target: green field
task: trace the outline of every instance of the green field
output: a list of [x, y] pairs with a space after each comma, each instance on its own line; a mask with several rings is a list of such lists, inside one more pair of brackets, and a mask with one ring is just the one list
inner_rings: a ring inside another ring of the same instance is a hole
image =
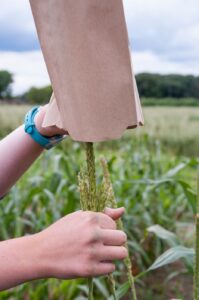
[[[198, 156], [199, 144], [198, 132], [199, 124], [199, 107], [159, 107], [144, 107], [145, 126], [135, 130], [131, 130], [124, 135], [122, 140], [118, 142], [106, 143], [116, 145], [127, 138], [139, 139], [139, 138], [147, 135], [153, 141], [157, 140], [161, 142], [162, 146], [174, 154], [190, 156]], [[8, 133], [19, 125], [23, 123], [25, 113], [26, 113], [31, 106], [25, 105], [0, 105], [0, 138], [4, 137]]]
[[[126, 214], [124, 218], [125, 229], [128, 235], [129, 245], [133, 263], [133, 274], [137, 276], [151, 265], [158, 256], [171, 247], [170, 234], [164, 240], [158, 231], [149, 234], [147, 230], [152, 225], [157, 224], [177, 235], [179, 241], [178, 245], [193, 247], [193, 229], [196, 194], [196, 176], [199, 163], [198, 153], [199, 145], [198, 133], [199, 123], [199, 108], [183, 107], [144, 107], [145, 127], [126, 132], [120, 140], [96, 144], [97, 172], [100, 180], [101, 171], [98, 161], [99, 155], [104, 155], [108, 161], [114, 188], [117, 197], [118, 205], [126, 206]], [[81, 166], [85, 163], [84, 148], [80, 143], [68, 139], [54, 149], [45, 152], [23, 177], [0, 204], [0, 239], [5, 239], [38, 232], [62, 216], [79, 208], [79, 194], [77, 188], [77, 175]], [[193, 269], [192, 262], [188, 260], [175, 263], [148, 273], [136, 280], [136, 284], [140, 300], [162, 300], [175, 298], [187, 300], [192, 300], [192, 277]], [[73, 299], [80, 300], [87, 299], [86, 280], [63, 281], [50, 279], [30, 283], [8, 291], [0, 293], [0, 299], [23, 299], [40, 300]], [[0, 137], [2, 138], [17, 126], [23, 122], [24, 114], [29, 108], [28, 106], [0, 105]], [[109, 299], [109, 290], [103, 278], [95, 280], [96, 291], [95, 300]], [[118, 272], [118, 290], [122, 290], [121, 285], [127, 280]], [[130, 299], [127, 295], [117, 299]], [[122, 264], [117, 267], [122, 270]]]
[[24, 120], [25, 113], [29, 110], [30, 106], [26, 105], [14, 105], [0, 104], [0, 138], [4, 137], [4, 136], [10, 132], [18, 126], [22, 124]]

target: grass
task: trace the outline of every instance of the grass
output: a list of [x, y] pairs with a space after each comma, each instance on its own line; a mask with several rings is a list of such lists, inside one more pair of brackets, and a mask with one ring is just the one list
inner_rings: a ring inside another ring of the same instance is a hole
[[[136, 130], [132, 130], [128, 131], [123, 135], [122, 140], [110, 142], [102, 143], [99, 147], [105, 146], [110, 148], [115, 147], [119, 148], [121, 143], [124, 143], [124, 148], [126, 141], [130, 138], [136, 139], [137, 143], [139, 143], [139, 139], [144, 137], [144, 135], [149, 136], [151, 140], [156, 141], [154, 140], [160, 141], [162, 146], [171, 153], [179, 155], [194, 156], [198, 156], [199, 142], [198, 136], [199, 120], [199, 107], [159, 107], [144, 107], [145, 126]], [[0, 104], [0, 139], [19, 125], [23, 123], [24, 115], [30, 107], [25, 105], [16, 105]]]
[[[186, 236], [189, 237], [189, 246], [193, 246], [193, 240], [189, 233], [194, 227], [193, 208], [195, 196], [196, 172], [199, 162], [196, 156], [199, 144], [197, 135], [199, 108], [181, 108], [145, 107], [144, 112], [146, 123], [145, 127], [126, 132], [120, 140], [96, 144], [96, 162], [102, 154], [107, 158], [113, 186], [118, 204], [126, 206], [126, 213], [123, 221], [128, 237], [133, 266], [132, 269], [134, 277], [146, 270], [160, 254], [166, 250], [168, 246], [165, 242], [147, 233], [147, 228], [152, 225], [157, 224], [177, 234], [180, 239], [186, 244]], [[85, 164], [84, 150], [82, 145], [68, 139], [59, 146], [54, 149], [45, 152], [20, 180], [7, 196], [0, 204], [0, 239], [5, 239], [33, 233], [41, 230], [62, 216], [79, 209], [79, 195], [77, 187], [77, 176], [81, 167]], [[192, 273], [183, 263], [175, 269], [171, 264], [168, 272], [168, 268], [147, 275], [140, 281], [136, 281], [139, 299], [148, 300], [160, 300], [180, 297], [185, 300], [192, 299], [191, 282]], [[49, 279], [26, 284], [11, 290], [0, 293], [0, 299], [26, 299], [30, 300], [41, 299], [73, 299], [80, 300], [87, 299], [86, 281], [82, 279], [74, 281], [64, 281]], [[23, 122], [24, 113], [28, 110], [27, 106], [14, 106], [0, 105], [0, 137], [4, 136], [11, 130]], [[95, 292], [94, 299], [99, 300], [108, 299], [110, 292], [103, 278], [94, 280]], [[175, 289], [169, 289], [170, 284], [163, 280], [175, 271], [181, 272], [185, 268], [190, 291], [183, 289], [186, 284], [180, 275], [173, 280], [172, 287], [175, 282]], [[122, 294], [125, 290], [122, 265], [118, 263], [118, 270], [122, 270], [117, 275], [117, 290]], [[96, 167], [98, 176], [102, 178], [101, 168], [97, 163]], [[164, 279], [157, 280], [163, 271]], [[178, 232], [183, 226], [183, 234]], [[122, 296], [117, 299], [130, 299]], [[161, 295], [160, 290], [165, 292]]]
[[2, 104], [2, 102], [1, 101], [0, 108], [0, 138], [4, 137], [7, 134], [13, 130], [18, 126], [22, 124], [23, 124], [24, 120], [25, 113], [30, 109], [30, 106], [26, 105], [14, 105]]
[[[117, 142], [113, 141], [104, 143], [105, 147], [115, 147], [120, 148], [121, 144], [123, 148], [128, 147], [128, 143], [129, 139], [135, 140], [137, 145], [144, 140], [145, 137], [153, 143], [160, 143], [164, 150], [172, 155], [187, 156], [197, 156], [199, 147], [198, 131], [199, 125], [199, 107], [194, 108], [192, 107], [143, 107], [145, 122], [145, 126], [132, 131], [132, 130], [126, 131], [122, 138]], [[99, 146], [103, 148], [103, 143]], [[148, 146], [150, 147], [150, 142]]]
[[143, 135], [145, 133], [149, 135], [154, 139], [158, 139], [167, 149], [176, 154], [183, 155], [191, 155], [195, 156], [198, 155], [199, 143], [198, 135], [199, 121], [199, 108], [187, 107], [149, 107], [144, 109], [144, 113], [146, 121], [145, 127], [139, 129], [139, 134]]
[[198, 107], [199, 105], [199, 99], [193, 98], [160, 98], [162, 99], [156, 98], [148, 98], [142, 97], [141, 99], [142, 105], [147, 106], [172, 106], [176, 107], [183, 106]]

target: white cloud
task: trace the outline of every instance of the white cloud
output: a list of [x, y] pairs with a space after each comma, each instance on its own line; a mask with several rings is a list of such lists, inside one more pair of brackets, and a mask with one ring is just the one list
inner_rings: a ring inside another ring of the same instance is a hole
[[198, 22], [193, 25], [189, 27], [183, 28], [177, 32], [176, 31], [175, 37], [172, 41], [171, 45], [173, 50], [170, 55], [173, 56], [182, 60], [185, 60], [189, 58], [195, 59], [196, 64], [199, 59], [199, 22]]
[[35, 28], [31, 11], [29, 1], [27, 0], [1, 0], [0, 19], [0, 21], [3, 26], [4, 23], [3, 30], [8, 30], [8, 28], [18, 29], [18, 31], [28, 32], [32, 32], [35, 31]]
[[14, 94], [19, 94], [25, 92], [29, 87], [36, 86], [43, 86], [49, 84], [49, 79], [48, 75], [42, 54], [40, 51], [32, 51], [28, 52], [0, 52], [0, 69], [6, 69], [14, 74], [14, 79], [13, 90]]
[[158, 73], [163, 74], [175, 73], [187, 75], [188, 74], [192, 74], [199, 75], [199, 61], [195, 62], [194, 60], [192, 61], [174, 61], [170, 60], [166, 57], [159, 55], [149, 51], [134, 51], [132, 55], [133, 64], [135, 73], [146, 72]]
[[199, 0], [149, 0], [124, 0], [125, 11], [130, 39], [133, 49], [137, 51], [152, 51], [159, 55], [162, 54], [166, 55], [174, 61], [179, 59], [190, 60], [194, 59], [199, 60], [199, 53], [198, 49], [199, 45], [199, 23], [198, 19], [199, 5]]
[[[144, 71], [150, 72], [169, 73], [194, 74], [199, 75], [199, 22], [198, 18], [199, 4], [198, 0], [133, 0], [123, 0], [127, 22], [129, 37], [132, 43], [134, 68], [136, 73]], [[15, 94], [24, 92], [28, 88], [32, 86], [42, 86], [48, 84], [49, 80], [44, 61], [40, 51], [14, 52], [15, 47], [19, 40], [24, 42], [17, 48], [23, 51], [25, 49], [32, 49], [36, 32], [30, 7], [29, 0], [1, 0], [0, 19], [0, 36], [2, 36], [1, 47], [7, 38], [13, 52], [6, 52], [0, 51], [0, 69], [6, 69], [11, 71], [15, 76], [15, 82], [13, 86]], [[23, 48], [25, 44], [30, 44], [28, 48]]]
[[[43, 57], [41, 51], [31, 51], [29, 52], [0, 52], [0, 69], [4, 69], [8, 70], [14, 74], [14, 81], [13, 88], [14, 94], [20, 94], [24, 92], [29, 88], [33, 86], [41, 87], [49, 84], [50, 82], [49, 78]], [[134, 69], [135, 73], [145, 72], [149, 72], [165, 74], [172, 73], [188, 74], [192, 74], [199, 75], [199, 62], [191, 61], [179, 61], [175, 62], [171, 61], [166, 57], [156, 54], [150, 51], [133, 51], [132, 57]]]

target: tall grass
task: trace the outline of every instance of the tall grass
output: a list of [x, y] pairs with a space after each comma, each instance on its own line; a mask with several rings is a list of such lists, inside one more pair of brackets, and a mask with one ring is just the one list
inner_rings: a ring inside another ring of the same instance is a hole
[[4, 137], [7, 134], [13, 130], [20, 125], [23, 124], [25, 115], [26, 113], [30, 108], [30, 106], [26, 105], [14, 105], [2, 104], [1, 102], [0, 107], [0, 138]]
[[[126, 213], [123, 219], [125, 230], [128, 236], [128, 244], [132, 265], [132, 272], [135, 277], [146, 270], [167, 247], [161, 240], [154, 239], [151, 235], [147, 234], [147, 228], [152, 225], [157, 224], [177, 234], [177, 236], [190, 246], [194, 246], [194, 237], [190, 236], [190, 228], [194, 229], [193, 215], [196, 199], [196, 188], [195, 179], [199, 160], [196, 156], [199, 144], [197, 137], [198, 115], [198, 109], [172, 108], [148, 108], [144, 109], [146, 126], [140, 129], [126, 132], [121, 140], [96, 144], [96, 166], [99, 173], [97, 184], [102, 180], [103, 174], [100, 165], [99, 155], [103, 154], [107, 159], [118, 206], [126, 207]], [[85, 163], [85, 158], [80, 144], [68, 139], [54, 149], [45, 152], [21, 179], [0, 204], [0, 240], [7, 239], [37, 232], [48, 226], [62, 216], [79, 209], [79, 195], [77, 187], [77, 178], [79, 171], [79, 167]], [[5, 292], [0, 293], [0, 299], [52, 300], [61, 299], [72, 299], [81, 300], [86, 299], [88, 292], [85, 280], [64, 281], [49, 279], [29, 283]], [[2, 137], [21, 123], [28, 107], [13, 107], [0, 106], [0, 133]], [[117, 299], [122, 299], [126, 294], [126, 299], [130, 299], [127, 293], [129, 287], [125, 281], [123, 264], [117, 263], [116, 285]], [[110, 299], [110, 291], [104, 277], [93, 281], [94, 287], [94, 300]], [[150, 290], [151, 298], [145, 297], [148, 290], [142, 286], [146, 283], [144, 278], [141, 283], [138, 279], [136, 283], [138, 289], [139, 299], [162, 300], [166, 298], [164, 287], [166, 283], [162, 282], [160, 288], [164, 291], [162, 297]], [[180, 292], [177, 290], [172, 293], [172, 298], [178, 298]], [[189, 242], [185, 239], [189, 233]], [[183, 227], [183, 234], [179, 231]], [[191, 157], [185, 157], [186, 153]]]
[[198, 107], [199, 105], [199, 99], [193, 98], [160, 98], [162, 99], [156, 98], [148, 98], [142, 97], [141, 100], [142, 105], [149, 106], [168, 106], [181, 107], [185, 106], [194, 107]]
[[194, 281], [194, 296], [193, 294], [194, 300], [199, 300], [199, 174], [198, 172], [197, 185], [197, 202], [196, 207], [197, 207], [196, 211], [195, 230], [195, 256]]
[[[120, 148], [110, 151], [109, 147], [96, 151], [97, 165], [99, 172], [99, 179], [102, 178], [102, 170], [100, 174], [99, 158], [98, 153], [106, 155], [118, 205], [126, 207], [126, 213], [123, 219], [125, 230], [128, 236], [128, 244], [133, 264], [134, 275], [147, 269], [152, 263], [164, 250], [164, 245], [159, 241], [150, 240], [146, 233], [146, 229], [153, 224], [158, 224], [174, 232], [178, 232], [178, 224], [183, 223], [193, 225], [192, 208], [195, 187], [191, 185], [187, 179], [190, 172], [195, 176], [198, 161], [194, 159], [171, 157], [162, 152], [159, 144], [143, 137], [138, 144], [132, 138]], [[79, 194], [77, 188], [77, 176], [79, 172], [79, 167], [85, 163], [81, 145], [68, 139], [57, 148], [45, 152], [10, 192], [4, 200], [0, 202], [0, 236], [1, 240], [38, 232], [64, 215], [79, 209]], [[69, 282], [63, 282], [55, 279], [32, 282], [6, 292], [0, 293], [0, 299], [26, 299], [30, 300], [39, 299], [65, 299], [65, 294], [69, 295], [67, 299], [84, 299], [87, 294], [86, 286], [84, 280]], [[94, 280], [94, 300], [109, 299], [110, 295], [106, 282], [103, 278]], [[122, 287], [123, 294], [117, 295], [118, 299], [122, 299], [129, 286], [121, 286], [124, 282], [123, 271], [123, 266], [119, 263], [117, 267], [118, 271], [116, 289], [120, 292]], [[156, 299], [154, 294], [152, 299]]]
[[[153, 141], [156, 140], [160, 141], [165, 150], [177, 155], [196, 156], [198, 155], [199, 143], [198, 135], [199, 121], [199, 107], [144, 107], [145, 126], [132, 131], [132, 130], [127, 131], [123, 136], [121, 140], [102, 143], [99, 147], [104, 148], [102, 147], [117, 148], [124, 148], [126, 144], [128, 144], [129, 139], [134, 139], [138, 144], [140, 139], [146, 135]], [[29, 106], [5, 105], [0, 104], [0, 139], [21, 124], [23, 123], [25, 113], [30, 108]]]

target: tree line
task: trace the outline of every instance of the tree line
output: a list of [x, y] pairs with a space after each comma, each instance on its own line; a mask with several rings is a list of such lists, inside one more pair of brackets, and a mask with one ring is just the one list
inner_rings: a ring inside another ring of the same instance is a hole
[[141, 73], [136, 76], [137, 83], [139, 92], [141, 97], [165, 98], [194, 98], [199, 99], [199, 77], [191, 75], [180, 75], [176, 74], [164, 75], [157, 74]]
[[13, 75], [13, 74], [5, 70], [0, 70], [0, 100], [9, 101], [15, 100], [19, 100], [18, 102], [34, 104], [44, 104], [48, 102], [52, 93], [52, 89], [51, 85], [46, 86], [39, 88], [35, 87], [31, 87], [28, 91], [20, 95], [14, 96], [13, 97], [12, 90], [12, 83], [14, 82]]
[[[178, 99], [188, 98], [192, 98], [192, 102], [196, 100], [197, 103], [199, 103], [199, 77], [191, 75], [181, 75], [175, 74], [165, 75], [146, 73], [141, 73], [136, 75], [136, 79], [140, 96], [144, 99], [144, 103], [148, 101], [148, 103], [156, 102], [159, 103], [161, 99], [173, 99], [173, 104]], [[41, 88], [33, 87], [23, 94], [13, 97], [12, 92], [12, 85], [14, 81], [13, 74], [3, 69], [0, 73], [0, 98], [1, 100], [17, 98], [23, 102], [43, 104], [48, 102], [52, 92], [52, 88], [50, 85]], [[164, 100], [163, 103], [168, 100]]]

